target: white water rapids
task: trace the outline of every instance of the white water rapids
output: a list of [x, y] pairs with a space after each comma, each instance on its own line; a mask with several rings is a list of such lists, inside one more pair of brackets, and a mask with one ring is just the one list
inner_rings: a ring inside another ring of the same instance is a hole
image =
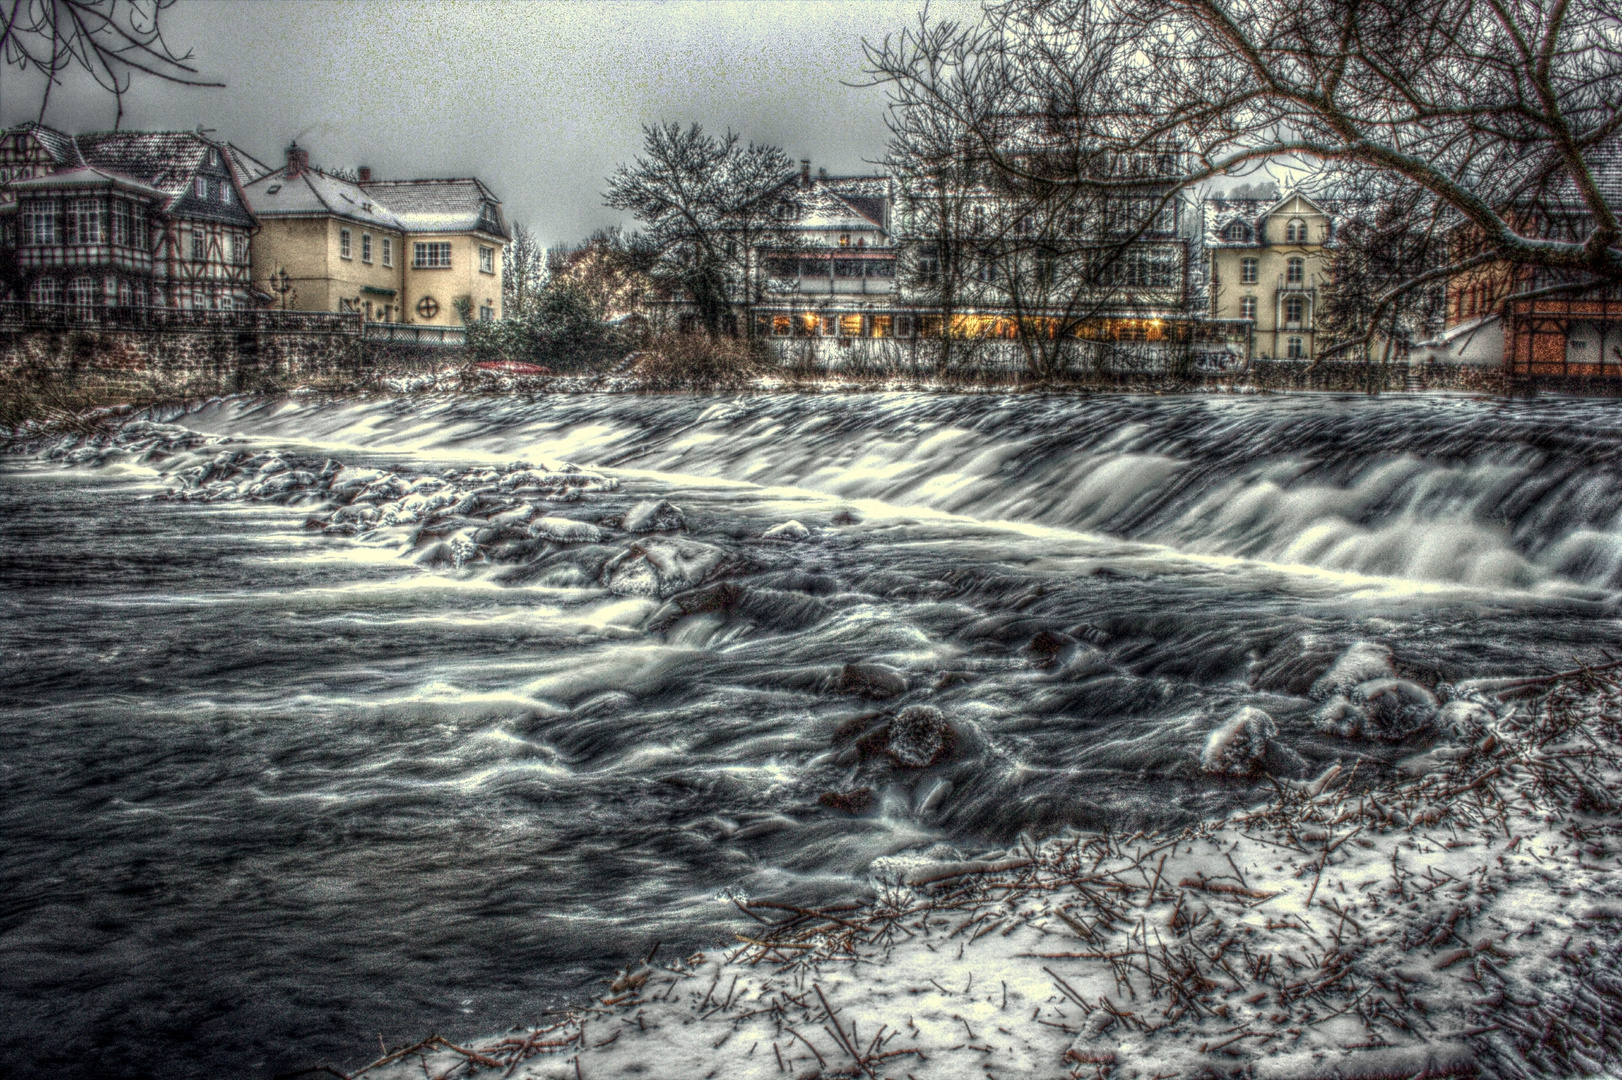
[[[1337, 761], [1377, 772], [1417, 746], [1343, 737], [1316, 728], [1306, 690], [1352, 642], [1389, 645], [1399, 674], [1428, 686], [1596, 659], [1617, 641], [1622, 590], [1622, 416], [1609, 402], [866, 395], [231, 400], [160, 419], [198, 434], [155, 453], [101, 450], [10, 458], [0, 468], [0, 615], [6, 628], [0, 818], [10, 847], [0, 869], [0, 1055], [55, 1075], [261, 1076], [323, 1060], [355, 1065], [377, 1040], [493, 1031], [581, 993], [635, 952], [708, 946], [742, 926], [729, 895], [823, 902], [860, 892], [873, 859], [904, 852], [973, 853], [1065, 829], [1173, 826], [1252, 800], [1268, 783], [1202, 774], [1199, 758], [1210, 732], [1247, 705], [1277, 722], [1272, 770], [1304, 778]], [[922, 767], [849, 749], [864, 725], [912, 706], [940, 710], [956, 741]], [[632, 508], [661, 498], [680, 509], [686, 526], [657, 540], [627, 527]], [[332, 493], [363, 469], [386, 512], [369, 518]], [[239, 470], [265, 460], [264, 475], [311, 478], [250, 490]], [[764, 535], [790, 519], [806, 526], [803, 540]]]

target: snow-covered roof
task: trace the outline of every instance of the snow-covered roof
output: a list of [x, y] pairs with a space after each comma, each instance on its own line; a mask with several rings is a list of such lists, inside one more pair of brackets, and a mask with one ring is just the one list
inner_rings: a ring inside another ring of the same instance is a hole
[[382, 205], [357, 184], [331, 176], [313, 168], [305, 168], [296, 178], [288, 179], [286, 167], [263, 175], [244, 187], [244, 193], [255, 213], [266, 218], [323, 216], [332, 215], [375, 227], [405, 232], [408, 228], [389, 208]]
[[[1622, 212], [1622, 138], [1613, 138], [1589, 150], [1586, 161], [1600, 194], [1614, 210]], [[1586, 205], [1568, 172], [1559, 176], [1550, 187], [1551, 201], [1557, 204], [1586, 209]]]
[[75, 140], [86, 164], [134, 178], [167, 194], [172, 198], [184, 195], [209, 151], [216, 148], [214, 143], [196, 132], [102, 132], [76, 136]]
[[234, 144], [226, 142], [225, 149], [242, 183], [246, 185], [276, 170]]
[[[1341, 215], [1318, 201], [1298, 192], [1290, 192], [1277, 199], [1208, 197], [1203, 200], [1203, 244], [1209, 248], [1241, 248], [1262, 246], [1260, 238], [1264, 233], [1267, 219], [1276, 214], [1288, 212], [1321, 214], [1330, 219], [1331, 236], [1338, 231]], [[1226, 235], [1230, 227], [1237, 223], [1244, 227], [1244, 237], [1229, 239]], [[1298, 201], [1305, 207], [1296, 206], [1292, 212], [1286, 209]]]
[[501, 211], [500, 200], [477, 178], [454, 178], [450, 179], [375, 180], [359, 185], [367, 194], [386, 206], [408, 232], [460, 232], [481, 231], [504, 238], [511, 238]]
[[45, 189], [115, 187], [157, 199], [166, 198], [167, 193], [127, 177], [89, 166], [82, 166], [40, 176], [16, 181], [9, 186], [15, 191], [33, 191]]

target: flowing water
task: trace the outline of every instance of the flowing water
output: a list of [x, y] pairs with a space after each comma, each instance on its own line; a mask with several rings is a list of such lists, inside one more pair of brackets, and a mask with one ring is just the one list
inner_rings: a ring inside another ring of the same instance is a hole
[[[168, 420], [207, 437], [164, 453], [13, 457], [0, 464], [0, 793], [0, 1074], [260, 1078], [320, 1061], [354, 1068], [378, 1043], [496, 1031], [584, 994], [655, 942], [680, 953], [726, 940], [745, 924], [732, 896], [819, 901], [860, 893], [875, 859], [910, 852], [973, 854], [1064, 829], [1173, 827], [1260, 798], [1268, 782], [1202, 775], [1198, 755], [1209, 731], [1243, 704], [1266, 709], [1280, 727], [1273, 769], [1304, 778], [1339, 760], [1376, 772], [1415, 749], [1317, 732], [1305, 688], [1352, 641], [1391, 645], [1402, 673], [1427, 684], [1594, 660], [1617, 641], [1622, 587], [1622, 414], [1606, 402], [868, 395], [226, 401]], [[318, 468], [380, 469], [383, 477], [502, 476], [509, 461], [571, 461], [594, 474], [582, 488], [543, 490], [535, 512], [603, 526], [596, 542], [514, 541], [453, 550], [430, 529], [338, 527], [319, 491], [189, 502], [165, 494], [231, 449]], [[699, 579], [736, 586], [684, 607], [665, 586], [603, 588], [635, 537], [618, 526], [633, 504], [657, 497], [679, 506]], [[840, 752], [835, 739], [875, 713], [927, 702], [953, 724], [954, 752], [928, 769]], [[882, 664], [902, 674], [905, 693], [877, 702], [849, 692], [845, 663]], [[865, 788], [873, 794], [854, 816], [818, 799]], [[811, 531], [799, 541], [761, 535], [791, 518]]]

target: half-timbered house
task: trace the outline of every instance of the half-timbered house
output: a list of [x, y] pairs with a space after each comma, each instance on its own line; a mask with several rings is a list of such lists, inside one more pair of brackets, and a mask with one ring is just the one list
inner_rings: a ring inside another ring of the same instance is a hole
[[194, 132], [108, 132], [71, 136], [34, 123], [0, 133], [0, 279], [10, 299], [87, 308], [145, 306], [209, 310], [243, 308], [250, 304], [250, 238], [258, 225], [245, 203], [230, 148]]

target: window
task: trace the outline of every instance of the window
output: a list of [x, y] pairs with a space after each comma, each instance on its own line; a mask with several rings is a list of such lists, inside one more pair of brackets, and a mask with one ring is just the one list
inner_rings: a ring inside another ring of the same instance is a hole
[[85, 198], [72, 200], [68, 205], [64, 242], [75, 244], [96, 244], [105, 242], [104, 221], [100, 199]]
[[837, 316], [825, 315], [820, 318], [820, 335], [826, 337], [833, 337], [838, 334], [839, 322]]
[[1287, 358], [1292, 359], [1303, 359], [1305, 355], [1302, 338], [1297, 336], [1292, 336], [1287, 339]]
[[1300, 296], [1292, 296], [1287, 298], [1285, 306], [1285, 316], [1287, 325], [1294, 327], [1299, 327], [1303, 320], [1305, 300]]
[[47, 278], [39, 278], [32, 283], [29, 290], [29, 299], [31, 303], [40, 304], [55, 304], [60, 301], [59, 284], [55, 279]]
[[897, 337], [906, 338], [911, 338], [914, 334], [914, 320], [913, 316], [907, 315], [896, 316], [895, 327], [895, 333]]
[[193, 261], [201, 262], [206, 260], [206, 238], [203, 231], [194, 229], [191, 234], [191, 257]]
[[895, 259], [872, 259], [867, 262], [866, 269], [867, 276], [871, 278], [893, 278], [895, 274]]
[[57, 205], [54, 200], [35, 200], [26, 204], [24, 215], [23, 240], [26, 245], [50, 245], [56, 243], [56, 227]]
[[131, 285], [128, 281], [120, 281], [117, 288], [117, 302], [120, 307], [129, 307], [133, 306], [133, 289]]
[[392, 258], [392, 242], [391, 238], [384, 237], [381, 241], [381, 261], [383, 266], [388, 267], [392, 267], [393, 263]]
[[1241, 258], [1241, 284], [1255, 284], [1258, 280], [1259, 259], [1253, 257]]
[[938, 247], [925, 247], [920, 250], [917, 262], [917, 272], [920, 283], [926, 286], [933, 286], [938, 280], [940, 272], [940, 261]]
[[414, 246], [413, 268], [449, 268], [451, 264], [451, 244], [447, 242], [416, 242]]
[[1298, 219], [1293, 219], [1287, 223], [1286, 232], [1286, 243], [1295, 243], [1307, 243], [1307, 228], [1306, 223]]
[[775, 315], [771, 317], [771, 335], [777, 337], [786, 337], [791, 335], [793, 327], [793, 321], [790, 315]]
[[87, 276], [80, 276], [74, 278], [69, 285], [67, 298], [68, 303], [78, 308], [87, 308], [99, 305], [100, 282], [95, 278]]
[[804, 278], [827, 278], [830, 273], [830, 261], [825, 258], [801, 258], [800, 263], [800, 276]]
[[220, 200], [223, 204], [229, 206], [234, 204], [234, 190], [232, 186], [229, 182], [222, 182], [220, 189]]
[[492, 305], [487, 303], [479, 308], [479, 320], [486, 323], [494, 321], [494, 310]]
[[237, 265], [246, 264], [249, 260], [249, 246], [248, 239], [245, 235], [234, 233], [230, 235], [230, 255], [232, 263]]
[[846, 314], [838, 317], [839, 337], [860, 337], [862, 333], [862, 323], [863, 317], [859, 314]]
[[344, 259], [352, 259], [352, 234], [350, 229], [340, 229], [340, 257]]
[[208, 182], [205, 177], [199, 175], [194, 178], [193, 190], [196, 197], [202, 199], [207, 199], [208, 195]]
[[114, 200], [111, 210], [111, 244], [122, 247], [131, 247], [130, 212], [129, 204], [121, 200]]
[[494, 249], [487, 247], [479, 246], [479, 268], [481, 272], [489, 274], [494, 274]]
[[894, 336], [894, 317], [887, 315], [876, 315], [871, 318], [871, 336], [888, 338]]
[[1242, 242], [1248, 238], [1248, 229], [1242, 222], [1236, 221], [1226, 226], [1222, 234], [1224, 240], [1231, 242]]
[[146, 206], [134, 203], [131, 207], [131, 241], [130, 246], [141, 251], [150, 251], [150, 239], [148, 231]]
[[1240, 310], [1241, 318], [1247, 319], [1253, 321], [1256, 319], [1257, 307], [1257, 298], [1253, 296], [1246, 296], [1241, 299], [1240, 306]]
[[1286, 280], [1288, 284], [1299, 285], [1303, 283], [1304, 277], [1304, 259], [1297, 257], [1289, 258], [1287, 263]]
[[372, 237], [370, 234], [362, 233], [362, 259], [363, 263], [369, 264], [373, 262]]
[[863, 264], [861, 260], [851, 259], [835, 259], [834, 264], [834, 277], [839, 278], [861, 278], [863, 274]]
[[849, 233], [842, 233], [839, 238], [838, 245], [841, 247], [849, 247], [851, 242], [851, 237]]

